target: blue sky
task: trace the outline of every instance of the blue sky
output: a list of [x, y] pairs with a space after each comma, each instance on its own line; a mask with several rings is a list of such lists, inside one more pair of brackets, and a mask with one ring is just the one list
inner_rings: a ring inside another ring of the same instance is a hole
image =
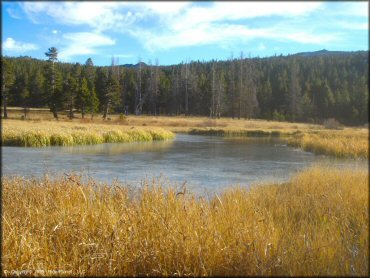
[[110, 65], [112, 55], [119, 59], [120, 64], [137, 63], [140, 56], [142, 61], [155, 63], [156, 58], [161, 65], [176, 64], [186, 60], [225, 60], [232, 55], [239, 56], [241, 51], [247, 56], [260, 57], [309, 51], [314, 51], [322, 49], [347, 51], [368, 50], [368, 8], [369, 2], [166, 2], [47, 2], [6, 2], [2, 1], [2, 54], [9, 56], [29, 56], [45, 60], [45, 53], [49, 47], [54, 46], [59, 50], [59, 61], [84, 63], [91, 56], [95, 65]]

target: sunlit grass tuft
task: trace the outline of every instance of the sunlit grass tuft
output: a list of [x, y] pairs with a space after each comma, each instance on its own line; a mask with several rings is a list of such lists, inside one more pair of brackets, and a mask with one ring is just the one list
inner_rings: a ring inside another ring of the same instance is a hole
[[2, 145], [39, 147], [50, 146], [63, 146], [82, 145], [106, 143], [135, 142], [141, 141], [164, 140], [174, 138], [174, 134], [171, 132], [158, 127], [136, 128], [131, 128], [126, 126], [95, 124], [77, 124], [66, 122], [34, 122], [24, 121], [8, 120], [3, 122], [2, 139]]
[[346, 127], [341, 130], [326, 130], [324, 126], [298, 123], [292, 123], [257, 120], [235, 120], [226, 118], [210, 120], [204, 117], [172, 117], [128, 116], [124, 123], [112, 121], [102, 124], [98, 121], [91, 123], [75, 123], [71, 121], [58, 122], [52, 121], [31, 121], [3, 120], [3, 132], [2, 141], [3, 145], [34, 146], [41, 146], [58, 145], [65, 146], [72, 145], [97, 144], [107, 142], [126, 142], [160, 140], [170, 139], [174, 137], [173, 132], [180, 132], [198, 135], [212, 135], [230, 137], [280, 137], [287, 140], [289, 145], [294, 146], [316, 153], [339, 157], [368, 158], [369, 140], [367, 128], [352, 128]]
[[322, 132], [300, 134], [288, 140], [288, 144], [292, 146], [296, 146], [301, 148], [304, 150], [316, 153], [317, 154], [325, 154], [337, 157], [365, 158], [369, 158], [369, 138], [367, 133], [363, 132], [356, 132], [334, 131], [320, 131]]
[[366, 171], [340, 170], [314, 168], [299, 174], [288, 183], [255, 186], [250, 190], [243, 188], [231, 188], [209, 200], [186, 193], [182, 194], [155, 181], [151, 183], [146, 182], [138, 192], [120, 184], [97, 185], [95, 181], [83, 182], [79, 177], [71, 176], [52, 180], [46, 177], [42, 179], [3, 178], [3, 229], [2, 262], [3, 274], [26, 269], [61, 270], [73, 275], [110, 275], [196, 275], [240, 275], [367, 275], [369, 270], [368, 227], [368, 175]]

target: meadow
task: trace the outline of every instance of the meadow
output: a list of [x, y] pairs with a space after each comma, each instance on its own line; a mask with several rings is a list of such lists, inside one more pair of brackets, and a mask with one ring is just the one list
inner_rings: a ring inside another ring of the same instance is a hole
[[79, 176], [73, 175], [27, 179], [21, 177], [13, 178], [2, 177], [3, 189], [3, 225], [2, 264], [3, 274], [26, 273], [30, 275], [91, 275], [95, 276], [134, 275], [212, 275], [352, 275], [367, 275], [369, 271], [368, 204], [368, 171], [339, 170], [328, 168], [312, 168], [300, 173], [287, 183], [256, 185], [251, 188], [231, 187], [221, 194], [208, 198], [192, 195], [183, 188], [176, 188], [155, 180], [145, 182], [140, 189], [117, 183], [101, 184], [94, 180], [84, 181]]

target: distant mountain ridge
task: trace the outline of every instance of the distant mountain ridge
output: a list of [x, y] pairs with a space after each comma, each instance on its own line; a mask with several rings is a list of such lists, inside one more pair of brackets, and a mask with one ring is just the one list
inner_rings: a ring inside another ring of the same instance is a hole
[[147, 64], [143, 62], [139, 62], [141, 63], [134, 64], [126, 64], [120, 65], [121, 67], [130, 68], [135, 68], [139, 67], [139, 64], [141, 64], [142, 68], [143, 67], [147, 66]]
[[337, 55], [343, 55], [352, 54], [358, 52], [364, 52], [362, 51], [329, 51], [325, 49], [320, 50], [311, 52], [302, 52], [291, 55], [294, 56], [309, 57], [320, 56]]

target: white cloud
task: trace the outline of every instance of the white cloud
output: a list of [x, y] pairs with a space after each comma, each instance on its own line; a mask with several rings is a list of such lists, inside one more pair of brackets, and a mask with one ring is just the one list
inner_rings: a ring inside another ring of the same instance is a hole
[[87, 25], [91, 27], [96, 31], [103, 31], [131, 24], [135, 21], [136, 15], [129, 11], [125, 12], [119, 9], [128, 3], [114, 2], [25, 2], [22, 6], [24, 11], [34, 23], [39, 23], [39, 15], [45, 14], [52, 18], [59, 23], [69, 25]]
[[37, 45], [30, 43], [26, 43], [18, 41], [15, 41], [13, 38], [9, 37], [3, 42], [2, 46], [5, 51], [13, 52], [22, 53], [29, 51], [36, 50], [39, 48]]
[[[298, 33], [294, 31], [288, 32], [284, 29], [279, 29], [278, 26], [273, 25], [269, 28], [265, 27], [253, 27], [234, 22], [237, 20], [243, 20], [261, 17], [273, 16], [277, 16], [281, 18], [288, 18], [303, 17], [322, 7], [322, 3], [312, 2], [232, 2], [216, 2], [207, 6], [184, 6], [181, 12], [175, 17], [166, 15], [161, 19], [162, 25], [157, 28], [141, 28], [137, 26], [133, 26], [128, 32], [143, 44], [148, 51], [163, 50], [185, 46], [210, 44], [217, 43], [222, 46], [228, 45], [230, 46], [237, 42], [249, 41], [258, 38], [289, 40], [301, 43], [317, 43], [323, 40], [323, 37], [316, 38], [312, 32]], [[329, 36], [329, 41], [334, 38]]]
[[109, 37], [101, 34], [96, 33], [82, 32], [75, 33], [66, 33], [62, 36], [64, 42], [60, 49], [59, 59], [68, 61], [71, 57], [80, 55], [93, 54], [97, 53], [99, 47], [112, 45], [116, 42]]
[[196, 25], [200, 23], [220, 22], [226, 20], [234, 20], [247, 19], [268, 16], [277, 16], [286, 17], [303, 16], [319, 8], [321, 4], [317, 2], [242, 2], [216, 2], [209, 7], [192, 7], [186, 10], [186, 12], [181, 16], [177, 18], [176, 26], [175, 29], [182, 26]]
[[363, 17], [369, 17], [369, 3], [368, 1], [364, 1], [362, 2], [355, 2], [347, 3], [349, 2], [339, 3], [343, 6], [340, 12], [341, 13], [347, 15]]
[[340, 36], [337, 34], [313, 34], [302, 31], [298, 31], [300, 32], [294, 32], [286, 34], [281, 35], [276, 33], [273, 37], [277, 38], [275, 39], [289, 40], [304, 44], [319, 44], [332, 42], [340, 40]]
[[289, 41], [306, 44], [320, 44], [339, 40], [339, 36], [335, 34], [322, 34], [320, 35], [302, 31], [287, 31], [278, 27], [264, 28], [249, 28], [243, 25], [223, 24], [201, 24], [194, 28], [185, 28], [180, 31], [182, 32], [174, 32], [168, 31], [161, 34], [157, 34], [143, 29], [132, 32], [132, 35], [136, 37], [144, 46], [148, 51], [153, 52], [156, 50], [166, 50], [177, 47], [199, 45], [203, 45], [215, 43], [232, 46], [236, 42], [240, 42], [244, 43], [256, 39], [274, 39], [278, 41]]
[[344, 29], [355, 30], [368, 30], [369, 28], [368, 23], [351, 22], [341, 21], [337, 23], [338, 26], [344, 28]]
[[21, 17], [17, 11], [11, 8], [7, 8], [6, 10], [10, 17], [14, 18], [15, 19], [21, 19]]
[[274, 15], [287, 17], [292, 16], [301, 16], [311, 12], [318, 8], [322, 4], [315, 2], [245, 2], [216, 2], [206, 6], [198, 6], [193, 2], [173, 2], [167, 1], [165, 2], [25, 2], [22, 6], [24, 11], [31, 19], [37, 22], [37, 16], [43, 13], [53, 18], [57, 21], [61, 23], [73, 25], [79, 25], [86, 24], [98, 30], [106, 30], [120, 26], [127, 26], [131, 25], [137, 21], [152, 16], [160, 16], [160, 21], [174, 21], [170, 23], [185, 25], [196, 25], [200, 23], [207, 23], [225, 20], [232, 20]]
[[[255, 39], [264, 39], [295, 42], [303, 44], [318, 44], [336, 41], [340, 39], [337, 33], [324, 33], [320, 28], [308, 27], [305, 18], [318, 11], [325, 13], [329, 11], [332, 3], [316, 2], [209, 2], [200, 4], [196, 2], [164, 2], [24, 2], [22, 6], [24, 11], [33, 22], [43, 19], [42, 15], [47, 15], [57, 23], [76, 26], [83, 25], [91, 28], [89, 34], [101, 35], [100, 40], [105, 32], [124, 33], [129, 34], [140, 42], [148, 51], [163, 50], [185, 46], [200, 45], [216, 43], [222, 46], [235, 44], [237, 42], [245, 42]], [[83, 40], [75, 40], [65, 33], [67, 41], [72, 42], [74, 47], [68, 47], [66, 53], [70, 55], [77, 53], [73, 49], [90, 54], [99, 44], [99, 40], [87, 43]], [[355, 16], [363, 16], [367, 11], [368, 3], [345, 3], [349, 14]], [[246, 24], [251, 19], [274, 19], [268, 27]], [[107, 40], [101, 45], [110, 45]], [[75, 33], [80, 38], [83, 33]], [[289, 19], [289, 25], [284, 21]]]
[[54, 34], [58, 34], [58, 30], [54, 30], [56, 29], [52, 30], [53, 35]]

